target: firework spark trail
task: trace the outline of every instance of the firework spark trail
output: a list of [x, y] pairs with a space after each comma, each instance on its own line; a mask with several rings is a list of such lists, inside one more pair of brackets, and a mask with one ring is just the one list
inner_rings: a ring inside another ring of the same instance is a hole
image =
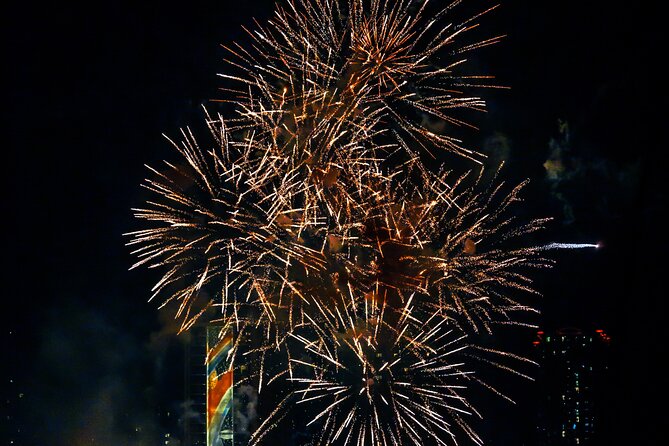
[[601, 247], [599, 243], [597, 244], [572, 243], [571, 243], [552, 243], [539, 247], [538, 249], [546, 250], [563, 249], [581, 249], [594, 248], [598, 249]]
[[[522, 294], [537, 294], [529, 273], [553, 265], [545, 251], [595, 247], [599, 245], [558, 243], [530, 247], [523, 239], [544, 227], [548, 218], [519, 222], [513, 213], [525, 183], [509, 188], [496, 178], [484, 181], [483, 172], [460, 174], [432, 159], [430, 168], [422, 158], [442, 152], [479, 162], [483, 157], [449, 132], [459, 127], [473, 127], [460, 114], [485, 108], [484, 100], [468, 93], [471, 87], [492, 87], [489, 76], [463, 74], [465, 52], [495, 43], [498, 37], [468, 43], [464, 40], [490, 8], [454, 24], [450, 17], [459, 0], [442, 9], [431, 2], [360, 0], [288, 0], [268, 23], [249, 30], [252, 46], [226, 45], [234, 71], [221, 76], [231, 83], [222, 101], [236, 104], [234, 117], [205, 115], [211, 139], [195, 138], [188, 128], [172, 143], [181, 158], [158, 169], [149, 167], [151, 175], [143, 184], [154, 196], [134, 212], [148, 227], [127, 234], [138, 260], [132, 268], [144, 266], [164, 272], [151, 291], [165, 305], [174, 304], [185, 331], [202, 319], [233, 327], [238, 335], [232, 354], [257, 363], [245, 380], [254, 380], [259, 391], [286, 379], [290, 385], [280, 406], [315, 405], [307, 425], [321, 428], [314, 441], [320, 445], [456, 444], [461, 434], [477, 444], [483, 443], [467, 420], [480, 415], [467, 398], [474, 384], [509, 398], [474, 374], [473, 363], [527, 378], [516, 366], [527, 361], [513, 354], [465, 343], [468, 334], [492, 333], [496, 325], [528, 325], [519, 316], [537, 311], [522, 301]], [[286, 415], [275, 409], [252, 436], [254, 444], [260, 444]], [[435, 132], [429, 120], [441, 122], [446, 132]]]

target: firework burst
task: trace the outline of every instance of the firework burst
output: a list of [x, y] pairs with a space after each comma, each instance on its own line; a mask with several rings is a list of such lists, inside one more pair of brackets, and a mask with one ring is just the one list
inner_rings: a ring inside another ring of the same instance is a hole
[[373, 318], [357, 324], [349, 322], [326, 327], [328, 337], [321, 335], [318, 341], [312, 341], [300, 336], [296, 336], [312, 359], [308, 361], [293, 359], [298, 366], [311, 371], [312, 375], [292, 379], [304, 388], [296, 391], [296, 406], [315, 405], [307, 425], [319, 423], [317, 445], [345, 445], [372, 444], [376, 445], [419, 444], [429, 439], [445, 444], [441, 437], [454, 438], [456, 427], [472, 434], [471, 438], [478, 440], [462, 419], [462, 415], [471, 415], [476, 412], [461, 393], [467, 386], [465, 382], [469, 372], [457, 354], [467, 348], [462, 343], [464, 336], [457, 336], [447, 329], [444, 319], [430, 328], [430, 321], [415, 326], [406, 320], [394, 326], [382, 319]]
[[251, 438], [256, 445], [281, 421], [286, 404], [316, 406], [308, 426], [320, 426], [314, 440], [317, 445], [349, 445], [454, 444], [459, 434], [481, 444], [466, 418], [478, 414], [467, 398], [472, 382], [499, 393], [472, 372], [482, 363], [523, 376], [504, 361], [524, 359], [467, 341], [469, 333], [492, 332], [496, 324], [525, 324], [518, 314], [535, 311], [519, 296], [535, 292], [528, 272], [552, 265], [545, 252], [565, 244], [527, 246], [524, 237], [542, 228], [546, 220], [517, 221], [513, 210], [524, 184], [509, 189], [496, 179], [485, 182], [481, 171], [458, 174], [437, 161], [426, 166], [423, 155], [439, 151], [478, 161], [483, 157], [463, 145], [452, 133], [431, 131], [430, 120], [437, 119], [447, 129], [470, 126], [459, 115], [485, 106], [479, 97], [468, 94], [472, 87], [488, 86], [489, 77], [462, 75], [463, 53], [497, 42], [498, 38], [462, 43], [488, 8], [454, 25], [449, 18], [460, 0], [440, 9], [430, 2], [359, 0], [289, 0], [267, 24], [250, 31], [252, 46], [227, 46], [236, 74], [222, 75], [237, 85], [223, 89], [237, 112], [232, 118], [205, 115], [211, 137], [203, 144], [188, 129], [173, 143], [181, 159], [154, 170], [144, 184], [154, 197], [134, 214], [149, 227], [128, 234], [138, 260], [133, 267], [145, 266], [163, 271], [152, 292], [165, 305], [174, 303], [184, 331], [202, 319], [233, 327], [239, 338], [230, 353], [233, 359], [241, 352], [259, 363], [248, 379], [257, 380], [257, 389], [283, 378], [292, 388]]
[[253, 41], [252, 50], [241, 46], [225, 46], [231, 57], [227, 60], [240, 73], [220, 75], [243, 85], [224, 88], [231, 98], [222, 101], [235, 103], [239, 116], [233, 129], [241, 131], [262, 150], [269, 145], [291, 158], [293, 163], [345, 163], [358, 155], [348, 150], [381, 135], [405, 147], [405, 140], [428, 153], [441, 149], [479, 161], [483, 156], [464, 147], [457, 138], [431, 130], [428, 121], [434, 119], [451, 128], [473, 126], [458, 116], [465, 110], [483, 110], [486, 104], [479, 96], [467, 94], [474, 87], [500, 88], [490, 83], [491, 76], [461, 74], [461, 66], [466, 63], [465, 53], [498, 42], [500, 36], [462, 44], [479, 19], [494, 8], [486, 9], [454, 25], [449, 16], [461, 1], [456, 1], [443, 8], [426, 1], [419, 4], [409, 0], [386, 2], [375, 0], [325, 0], [299, 1], [289, 0], [285, 8], [279, 7], [267, 25], [248, 32]]

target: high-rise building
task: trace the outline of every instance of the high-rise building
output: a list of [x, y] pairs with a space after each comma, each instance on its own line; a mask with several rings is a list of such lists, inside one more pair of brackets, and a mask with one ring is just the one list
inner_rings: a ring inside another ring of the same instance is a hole
[[608, 369], [608, 350], [610, 338], [603, 330], [583, 330], [572, 328], [563, 328], [552, 331], [539, 331], [534, 344], [541, 370], [538, 382], [538, 399], [537, 424], [538, 446], [553, 446], [592, 445], [598, 428], [598, 413], [605, 402], [601, 396]]
[[257, 421], [255, 411], [257, 391], [249, 382], [249, 368], [244, 362], [245, 355], [240, 353], [234, 373], [230, 354], [236, 334], [232, 327], [214, 325], [197, 325], [191, 329], [190, 341], [187, 345], [186, 360], [186, 401], [188, 405], [184, 419], [184, 443], [189, 446], [247, 446], [250, 436], [249, 427]]
[[190, 330], [189, 341], [185, 343], [186, 350], [185, 355], [185, 375], [184, 429], [184, 444], [188, 446], [207, 446], [207, 370], [205, 360], [207, 353], [207, 332], [205, 326], [195, 326]]

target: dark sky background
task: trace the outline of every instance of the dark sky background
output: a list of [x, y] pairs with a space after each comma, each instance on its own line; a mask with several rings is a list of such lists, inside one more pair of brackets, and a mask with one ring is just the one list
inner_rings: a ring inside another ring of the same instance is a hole
[[[220, 43], [246, 39], [240, 27], [271, 14], [273, 1], [224, 1], [173, 4], [146, 2], [106, 2], [76, 7], [61, 3], [12, 2], [2, 13], [5, 115], [2, 145], [5, 240], [3, 279], [2, 445], [159, 445], [169, 439], [177, 446], [184, 388], [181, 341], [170, 334], [174, 327], [146, 301], [154, 276], [144, 271], [127, 271], [132, 261], [121, 234], [139, 227], [129, 211], [147, 198], [138, 186], [146, 174], [144, 166], [175, 155], [161, 134], [176, 134], [180, 126], [202, 122], [200, 106], [220, 96], [218, 73], [225, 69]], [[612, 338], [611, 378], [601, 429], [608, 444], [651, 444], [661, 416], [653, 407], [666, 383], [658, 361], [665, 355], [666, 274], [665, 165], [666, 126], [661, 117], [664, 107], [656, 66], [663, 57], [657, 12], [628, 1], [623, 8], [605, 0], [546, 2], [509, 0], [482, 24], [481, 35], [509, 34], [501, 44], [477, 53], [473, 65], [494, 75], [512, 90], [488, 92], [489, 114], [479, 116], [481, 131], [471, 135], [470, 145], [483, 147], [493, 158], [508, 161], [504, 175], [512, 180], [531, 179], [524, 204], [529, 215], [556, 217], [544, 237], [548, 241], [603, 242], [600, 250], [557, 252], [558, 266], [536, 277], [545, 297], [535, 303], [543, 312], [538, 322], [546, 328], [568, 326], [605, 329]], [[528, 428], [533, 388], [518, 385], [519, 406], [495, 405], [484, 430], [490, 445], [522, 445]], [[530, 332], [518, 341], [520, 351], [532, 341]], [[483, 2], [471, 0], [468, 7], [478, 10]]]

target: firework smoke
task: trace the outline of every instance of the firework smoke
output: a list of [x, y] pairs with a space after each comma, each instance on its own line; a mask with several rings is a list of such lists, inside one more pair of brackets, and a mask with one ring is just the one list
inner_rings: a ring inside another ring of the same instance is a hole
[[522, 238], [542, 228], [546, 219], [518, 222], [512, 212], [524, 184], [509, 189], [496, 177], [488, 184], [481, 173], [456, 173], [451, 166], [423, 160], [439, 152], [477, 161], [483, 157], [450, 134], [432, 132], [423, 122], [438, 118], [449, 130], [468, 125], [459, 115], [484, 108], [483, 99], [465, 92], [488, 85], [489, 76], [462, 74], [465, 52], [497, 42], [498, 37], [460, 44], [490, 8], [456, 24], [449, 21], [458, 0], [441, 9], [430, 2], [359, 0], [289, 0], [267, 24], [250, 31], [251, 46], [228, 45], [230, 69], [223, 101], [235, 104], [235, 116], [205, 116], [212, 137], [204, 143], [184, 129], [180, 142], [171, 142], [182, 158], [152, 171], [144, 186], [156, 196], [134, 212], [148, 227], [129, 234], [139, 265], [164, 272], [152, 291], [165, 305], [174, 303], [184, 331], [200, 320], [215, 321], [234, 328], [239, 335], [230, 355], [259, 361], [249, 379], [256, 380], [258, 391], [281, 378], [292, 386], [281, 404], [252, 435], [251, 444], [260, 444], [290, 408], [308, 404], [317, 407], [307, 425], [321, 426], [312, 441], [320, 445], [454, 444], [460, 435], [482, 444], [466, 418], [479, 414], [467, 398], [473, 383], [498, 392], [476, 377], [474, 365], [484, 363], [526, 377], [505, 363], [523, 358], [467, 343], [468, 333], [491, 332], [497, 324], [524, 324], [518, 314], [535, 311], [518, 296], [535, 292], [528, 272], [552, 265], [544, 251], [576, 245], [523, 246]]

